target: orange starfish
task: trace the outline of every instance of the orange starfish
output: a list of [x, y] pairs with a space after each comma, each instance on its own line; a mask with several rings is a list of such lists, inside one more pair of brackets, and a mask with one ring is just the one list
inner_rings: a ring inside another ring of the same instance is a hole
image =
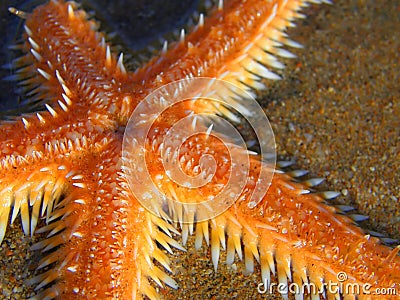
[[[201, 16], [198, 27], [180, 42], [133, 74], [127, 73], [121, 58], [115, 60], [93, 21], [88, 21], [84, 12], [76, 9], [75, 4], [52, 1], [23, 16], [27, 18], [24, 49], [26, 54], [15, 62], [21, 83], [33, 99], [46, 99], [47, 111], [24, 116], [9, 124], [4, 123], [0, 128], [1, 167], [0, 172], [0, 240], [2, 240], [11, 215], [11, 223], [20, 212], [25, 234], [34, 233], [40, 215], [45, 217], [45, 224], [36, 231], [48, 233], [48, 237], [33, 247], [48, 252], [38, 268], [50, 267], [47, 271], [30, 281], [41, 291], [40, 297], [129, 298], [141, 295], [157, 298], [156, 292], [147, 279], [177, 287], [172, 278], [154, 264], [154, 259], [169, 271], [168, 258], [155, 242], [170, 250], [170, 246], [182, 248], [170, 235], [178, 230], [166, 218], [190, 221], [181, 225], [185, 237], [195, 223], [197, 247], [203, 238], [208, 242], [210, 225], [212, 259], [217, 269], [220, 248], [226, 248], [229, 265], [233, 262], [236, 252], [241, 259], [243, 251], [247, 271], [252, 271], [254, 258], [261, 263], [263, 283], [268, 284], [276, 269], [278, 282], [286, 286], [289, 281], [298, 284], [311, 283], [320, 289], [327, 283], [338, 284], [341, 279], [337, 274], [347, 274], [348, 282], [360, 284], [368, 283], [375, 287], [398, 287], [400, 263], [397, 253], [400, 248], [393, 249], [380, 245], [378, 239], [367, 236], [346, 217], [335, 214], [335, 209], [324, 204], [323, 199], [333, 194], [306, 194], [307, 186], [293, 182], [288, 175], [276, 173], [268, 192], [256, 207], [248, 207], [251, 195], [264, 163], [250, 157], [251, 169], [240, 199], [229, 210], [210, 221], [196, 222], [192, 215], [178, 211], [174, 203], [160, 212], [168, 215], [163, 219], [145, 210], [130, 189], [122, 167], [122, 139], [127, 120], [140, 101], [162, 85], [187, 76], [211, 76], [232, 82], [247, 90], [263, 88], [260, 78], [277, 78], [266, 67], [281, 67], [274, 55], [290, 55], [279, 47], [281, 43], [296, 46], [282, 33], [307, 1], [252, 1], [221, 4], [205, 22]], [[185, 110], [171, 108], [169, 116], [156, 120], [149, 135], [147, 160], [151, 177], [168, 196], [193, 200], [194, 191], [173, 184], [164, 177], [160, 162], [164, 153], [160, 137], [178, 120], [195, 112], [218, 112], [233, 118], [227, 111], [201, 100], [185, 102]], [[187, 143], [187, 152], [177, 158], [185, 164], [188, 174], [199, 175], [200, 153], [212, 153], [218, 162], [227, 160], [224, 147], [220, 145], [210, 152], [205, 148], [211, 144], [207, 133], [198, 137], [199, 148]], [[199, 191], [203, 198], [213, 194], [219, 183], [225, 183], [226, 172], [217, 172], [212, 186]], [[331, 290], [325, 285], [324, 292], [331, 297], [348, 293], [345, 289]]]

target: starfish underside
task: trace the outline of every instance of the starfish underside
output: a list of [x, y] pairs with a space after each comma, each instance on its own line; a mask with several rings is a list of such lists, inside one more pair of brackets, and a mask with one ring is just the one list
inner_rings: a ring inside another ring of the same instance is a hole
[[[103, 34], [97, 31], [98, 25], [72, 2], [51, 1], [30, 13], [14, 12], [26, 18], [24, 41], [18, 48], [25, 53], [13, 63], [21, 89], [32, 102], [44, 102], [45, 111], [19, 117], [10, 122], [2, 122], [0, 129], [0, 242], [4, 237], [8, 223], [14, 221], [20, 213], [24, 234], [45, 233], [46, 237], [32, 248], [44, 252], [38, 268], [47, 270], [30, 280], [38, 293], [36, 298], [116, 298], [125, 299], [145, 296], [155, 299], [159, 296], [149, 279], [160, 285], [178, 286], [168, 273], [173, 268], [161, 247], [172, 253], [171, 247], [183, 250], [183, 246], [172, 237], [181, 233], [184, 245], [189, 234], [196, 233], [196, 248], [201, 248], [203, 239], [211, 249], [211, 256], [216, 272], [221, 249], [226, 250], [227, 264], [232, 264], [235, 258], [244, 259], [246, 271], [253, 272], [255, 259], [260, 265], [262, 281], [268, 285], [274, 277], [280, 283], [313, 284], [330, 298], [344, 296], [355, 297], [344, 290], [331, 291], [323, 287], [325, 282], [339, 283], [338, 273], [346, 272], [349, 282], [356, 284], [368, 283], [375, 287], [398, 287], [400, 275], [399, 247], [392, 249], [381, 244], [378, 239], [367, 235], [335, 208], [326, 204], [325, 200], [336, 195], [332, 192], [310, 193], [310, 189], [318, 180], [297, 183], [290, 174], [275, 172], [268, 191], [257, 205], [249, 205], [262, 169], [272, 167], [254, 155], [249, 156], [250, 167], [247, 180], [238, 199], [227, 211], [209, 220], [199, 221], [195, 211], [186, 211], [168, 201], [166, 207], [158, 206], [159, 217], [143, 208], [128, 184], [129, 169], [122, 158], [123, 135], [129, 118], [141, 100], [160, 87], [177, 80], [205, 76], [225, 80], [241, 88], [241, 93], [223, 93], [229, 102], [245, 104], [251, 94], [266, 87], [261, 79], [279, 79], [270, 69], [284, 67], [277, 57], [292, 57], [282, 46], [300, 46], [285, 36], [284, 31], [295, 19], [304, 16], [298, 11], [311, 2], [319, 3], [324, 1], [232, 1], [216, 7], [205, 20], [202, 15], [193, 31], [178, 42], [166, 48], [143, 67], [132, 73], [125, 71], [122, 54], [118, 59], [112, 54]], [[200, 158], [204, 153], [213, 155], [220, 170], [206, 188], [195, 190], [179, 186], [165, 176], [161, 161], [168, 155], [162, 141], [169, 129], [180, 119], [197, 113], [220, 114], [229, 119], [236, 119], [225, 107], [212, 105], [206, 101], [185, 101], [182, 107], [170, 109], [169, 115], [154, 123], [145, 145], [150, 178], [168, 198], [195, 203], [218, 192], [221, 185], [226, 183], [227, 170], [223, 166], [230, 162], [225, 147], [205, 134], [198, 136], [195, 142], [185, 144], [185, 151], [176, 157], [189, 175], [199, 175]], [[199, 119], [198, 128], [207, 129], [206, 122]], [[146, 122], [148, 117], [144, 115], [135, 122]]]

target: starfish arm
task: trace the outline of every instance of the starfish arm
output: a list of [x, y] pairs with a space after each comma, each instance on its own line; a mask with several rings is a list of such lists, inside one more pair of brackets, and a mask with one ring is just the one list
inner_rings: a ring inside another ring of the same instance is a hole
[[[322, 194], [307, 193], [308, 187], [292, 181], [291, 177], [276, 173], [270, 188], [260, 204], [251, 210], [245, 202], [238, 202], [229, 210], [231, 220], [235, 220], [235, 225], [240, 224], [238, 232], [232, 231], [229, 227], [230, 219], [226, 224], [229, 245], [230, 235], [234, 232], [233, 238], [240, 232], [245, 255], [244, 259], [247, 271], [253, 272], [253, 260], [256, 259], [261, 265], [263, 282], [271, 283], [270, 277], [272, 269], [277, 271], [276, 277], [280, 283], [296, 282], [300, 288], [304, 284], [310, 283], [315, 285], [318, 291], [328, 294], [344, 295], [351, 294], [351, 290], [344, 289], [335, 291], [328, 286], [323, 287], [324, 283], [333, 285], [356, 283], [361, 287], [368, 282], [373, 288], [398, 288], [399, 281], [400, 259], [398, 255], [399, 247], [392, 249], [381, 244], [379, 239], [365, 234], [350, 218], [339, 214], [335, 208], [326, 204]], [[232, 247], [227, 253], [228, 257], [232, 257], [235, 251]], [[340, 274], [345, 274], [346, 278], [341, 282]], [[211, 248], [219, 246], [217, 241]]]
[[[46, 215], [46, 222], [49, 222], [54, 209], [60, 205], [60, 201], [74, 189], [87, 187], [83, 180], [82, 169], [86, 166], [91, 164], [88, 158], [91, 152], [95, 152], [106, 144], [109, 139], [98, 137], [89, 137], [82, 135], [71, 139], [65, 138], [42, 144], [40, 149], [36, 148], [30, 150], [24, 149], [14, 142], [8, 142], [16, 148], [11, 154], [0, 157], [0, 184], [1, 216], [1, 241], [4, 235], [12, 208], [11, 223], [15, 220], [17, 215], [20, 211], [25, 234], [33, 234], [39, 218]], [[19, 149], [23, 154], [15, 154]], [[36, 136], [38, 143], [40, 145], [40, 138]]]
[[16, 70], [15, 80], [19, 81], [20, 89], [28, 100], [33, 103], [47, 103], [47, 108], [52, 115], [56, 115], [60, 118], [71, 118], [79, 116], [88, 120], [101, 120], [110, 127], [116, 126], [118, 120], [124, 116], [124, 112], [120, 110], [116, 113], [115, 103], [124, 103], [124, 97], [134, 92], [134, 86], [128, 77], [124, 66], [122, 56], [118, 59], [111, 53], [110, 46], [106, 44], [104, 34], [98, 31], [98, 26], [95, 21], [89, 20], [87, 15], [75, 2], [50, 1], [45, 5], [38, 6], [33, 12], [28, 14], [24, 27], [23, 43], [19, 47], [24, 54], [13, 62], [13, 66]]
[[7, 157], [0, 162], [2, 168], [0, 173], [1, 225], [0, 241], [2, 242], [9, 220], [12, 224], [20, 211], [24, 232], [27, 234], [33, 234], [39, 218], [45, 215], [48, 220], [54, 208], [58, 203], [63, 195], [68, 190], [72, 188], [74, 174], [70, 168], [68, 161], [60, 164], [51, 161], [41, 160], [41, 154], [37, 152], [37, 159], [34, 161], [18, 156], [11, 156]]
[[[44, 254], [38, 266], [39, 271], [51, 265], [50, 269], [29, 280], [38, 292], [38, 297], [51, 298], [60, 296], [66, 298], [81, 296], [96, 298], [119, 297], [127, 298], [127, 295], [142, 294], [154, 298], [156, 294], [155, 290], [148, 282], [149, 277], [160, 285], [164, 283], [176, 288], [176, 283], [170, 276], [154, 264], [152, 260], [156, 260], [169, 271], [169, 258], [156, 246], [157, 242], [171, 252], [171, 246], [184, 250], [170, 235], [178, 232], [166, 221], [157, 218], [142, 208], [139, 203], [128, 190], [120, 169], [120, 142], [111, 138], [103, 138], [99, 140], [73, 147], [66, 154], [56, 150], [44, 153], [35, 152], [30, 156], [8, 156], [0, 162], [1, 167], [0, 178], [0, 242], [3, 238], [9, 221], [13, 222], [20, 211], [24, 232], [33, 234], [40, 218], [44, 218], [44, 223], [36, 232], [46, 234], [46, 238], [32, 246], [32, 250], [41, 250]], [[97, 276], [87, 276], [93, 272]]]
[[[313, 292], [337, 297], [357, 293], [355, 290], [334, 289], [342, 284], [349, 286], [355, 284], [361, 288], [368, 284], [371, 289], [399, 288], [400, 260], [398, 254], [400, 246], [393, 249], [380, 243], [379, 239], [366, 234], [348, 217], [325, 202], [333, 195], [329, 193], [313, 193], [307, 185], [296, 182], [290, 175], [276, 173], [267, 192], [260, 203], [255, 208], [248, 206], [257, 181], [259, 168], [264, 165], [258, 161], [253, 159], [247, 184], [244, 188], [242, 194], [227, 211], [208, 221], [194, 221], [197, 219], [187, 217], [185, 224], [181, 224], [184, 244], [188, 234], [192, 233], [195, 224], [196, 248], [200, 248], [203, 240], [211, 247], [211, 259], [217, 272], [221, 248], [227, 252], [226, 264], [231, 265], [234, 261], [235, 256], [244, 261], [246, 273], [254, 272], [254, 259], [261, 265], [262, 281], [268, 291], [273, 282], [272, 275], [282, 285], [288, 287], [289, 283], [296, 283], [299, 288], [309, 285], [314, 286]], [[166, 181], [157, 182], [157, 174], [153, 179], [159, 186], [166, 185], [164, 189], [166, 194], [178, 201], [185, 199], [196, 201], [199, 191], [186, 190]], [[225, 150], [213, 147], [213, 155], [217, 161], [226, 155]], [[178, 220], [180, 211], [176, 210], [176, 204], [172, 203], [173, 218]], [[196, 159], [192, 166], [185, 169], [190, 175], [197, 166]], [[224, 176], [220, 177], [217, 170], [218, 184], [225, 183]], [[208, 186], [208, 192], [216, 189]]]
[[[249, 92], [255, 89], [264, 89], [264, 84], [260, 81], [264, 78], [271, 79], [278, 79], [280, 77], [270, 70], [283, 68], [283, 64], [279, 62], [277, 57], [294, 57], [291, 53], [280, 46], [300, 47], [300, 45], [288, 39], [285, 33], [286, 28], [294, 25], [291, 21], [303, 16], [298, 11], [309, 3], [310, 1], [228, 1], [221, 7], [216, 7], [204, 21], [202, 16], [199, 23], [192, 32], [170, 47], [169, 51], [163, 51], [161, 55], [148, 63], [143, 69], [137, 70], [133, 76], [133, 80], [146, 82], [151, 85], [158, 84], [164, 84], [184, 78], [203, 76], [219, 78], [230, 82]], [[323, 1], [311, 1], [319, 4]]]
[[[120, 110], [121, 114], [115, 112], [116, 108], [113, 103], [122, 97], [121, 103], [128, 99], [120, 87], [128, 88], [126, 72], [122, 72], [122, 63], [117, 63], [105, 44], [103, 35], [95, 30], [97, 28], [94, 21], [88, 21], [85, 13], [81, 10], [76, 10], [75, 4], [71, 2], [50, 1], [47, 5], [40, 6], [27, 16], [25, 27], [24, 42], [20, 48], [25, 54], [13, 62], [16, 69], [16, 78], [30, 103], [38, 102], [44, 111], [24, 115], [7, 122], [3, 121], [0, 127], [0, 159], [8, 155], [21, 156], [30, 156], [34, 151], [44, 152], [47, 148], [57, 144], [61, 145], [84, 139], [85, 134], [88, 138], [105, 131], [114, 130], [118, 125], [118, 121], [126, 117], [125, 113]], [[97, 58], [102, 55], [102, 59]]]
[[143, 295], [156, 300], [159, 296], [155, 289], [148, 279], [150, 279], [163, 289], [165, 284], [173, 288], [178, 288], [177, 283], [167, 274], [172, 272], [169, 259], [165, 252], [157, 244], [161, 245], [167, 252], [172, 253], [172, 247], [182, 250], [185, 250], [181, 245], [172, 238], [172, 234], [179, 234], [175, 227], [165, 220], [157, 217], [143, 208], [133, 196], [123, 176], [121, 178], [121, 190], [120, 194], [115, 201], [119, 201], [124, 204], [123, 208], [114, 213], [115, 226], [112, 235], [114, 239], [119, 242], [114, 244], [118, 255], [111, 260], [111, 287], [108, 292], [108, 296], [112, 296], [113, 299], [119, 298], [124, 299], [139, 297]]

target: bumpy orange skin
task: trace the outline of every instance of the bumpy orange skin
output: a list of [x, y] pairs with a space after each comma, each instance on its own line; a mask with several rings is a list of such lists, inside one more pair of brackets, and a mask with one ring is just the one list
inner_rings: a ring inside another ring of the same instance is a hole
[[[95, 23], [87, 20], [84, 12], [75, 8], [76, 4], [53, 0], [27, 15], [24, 49], [27, 53], [16, 61], [17, 74], [24, 83], [26, 92], [37, 87], [32, 100], [44, 100], [51, 107], [46, 111], [21, 117], [10, 123], [1, 123], [0, 130], [0, 224], [5, 231], [13, 206], [16, 214], [20, 210], [26, 233], [32, 232], [43, 207], [47, 225], [41, 228], [41, 232], [50, 232], [52, 236], [35, 245], [36, 249], [57, 249], [44, 256], [41, 264], [51, 266], [50, 270], [32, 279], [32, 283], [44, 288], [37, 297], [84, 298], [89, 299], [112, 298], [127, 299], [143, 295], [156, 297], [156, 291], [148, 284], [148, 277], [174, 285], [164, 271], [154, 266], [153, 259], [169, 264], [165, 254], [157, 248], [156, 241], [178, 247], [160, 228], [173, 229], [171, 225], [144, 210], [128, 188], [121, 166], [123, 130], [130, 115], [138, 103], [154, 89], [164, 84], [189, 76], [206, 76], [220, 78], [233, 82], [244, 88], [257, 87], [259, 83], [246, 69], [263, 77], [271, 76], [252, 64], [255, 58], [267, 65], [274, 63], [262, 53], [262, 48], [274, 54], [276, 41], [288, 43], [282, 32], [297, 15], [296, 11], [307, 1], [284, 1], [231, 1], [221, 10], [216, 9], [206, 22], [187, 36], [185, 42], [178, 43], [134, 73], [127, 73], [114, 56], [109, 54]], [[270, 272], [271, 260], [276, 260], [279, 280], [291, 276], [294, 281], [300, 283], [307, 277], [310, 282], [336, 281], [335, 274], [344, 270], [354, 283], [370, 282], [374, 287], [399, 287], [400, 260], [395, 251], [380, 244], [376, 238], [368, 238], [345, 217], [336, 214], [334, 209], [324, 204], [319, 196], [302, 194], [303, 186], [292, 183], [289, 176], [276, 174], [268, 193], [257, 207], [251, 210], [243, 199], [212, 222], [212, 249], [220, 248], [220, 242], [214, 237], [220, 234], [227, 237], [228, 255], [235, 254], [235, 242], [240, 239], [249, 265], [259, 255], [262, 268]], [[152, 177], [163, 171], [159, 164], [160, 153], [149, 153], [148, 161], [156, 162], [150, 169]], [[255, 159], [249, 177], [253, 181], [257, 180], [259, 163]], [[225, 154], [223, 147], [215, 149], [216, 158], [222, 158]], [[157, 125], [164, 129], [172, 125], [169, 119]], [[187, 107], [196, 113], [208, 107]], [[225, 174], [220, 173], [216, 179], [224, 181]], [[198, 161], [197, 152], [193, 151], [192, 156]], [[253, 186], [249, 186], [246, 193], [250, 193]], [[189, 192], [176, 189], [183, 194]]]

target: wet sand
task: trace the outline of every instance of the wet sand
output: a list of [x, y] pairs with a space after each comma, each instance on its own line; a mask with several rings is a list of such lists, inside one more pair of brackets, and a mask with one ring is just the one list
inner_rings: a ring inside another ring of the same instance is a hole
[[[306, 49], [292, 50], [298, 57], [292, 60], [284, 60], [288, 67], [281, 73], [283, 81], [269, 83], [269, 88], [262, 96], [261, 102], [273, 126], [276, 136], [278, 154], [283, 158], [295, 160], [297, 167], [309, 170], [315, 176], [327, 178], [322, 188], [343, 192], [337, 202], [356, 207], [355, 213], [369, 216], [369, 220], [362, 222], [361, 227], [381, 232], [390, 237], [400, 239], [400, 187], [400, 91], [398, 87], [400, 76], [399, 68], [400, 58], [400, 6], [398, 1], [355, 1], [335, 1], [334, 5], [312, 6], [304, 10], [308, 18], [297, 22], [297, 27], [289, 31], [291, 38], [303, 44]], [[195, 299], [260, 298], [268, 296], [258, 294], [256, 288], [260, 280], [259, 275], [245, 276], [221, 264], [218, 273], [214, 273], [207, 249], [197, 252], [191, 247], [187, 253], [176, 252], [172, 257], [175, 273], [174, 277], [182, 287], [175, 292], [169, 289], [160, 291], [166, 298]], [[33, 255], [24, 246], [28, 240], [18, 229], [9, 231], [0, 249], [1, 266], [0, 271], [0, 299], [25, 299], [21, 285], [24, 278], [28, 278], [34, 269], [24, 255]], [[235, 266], [240, 270], [243, 266], [239, 263]]]

